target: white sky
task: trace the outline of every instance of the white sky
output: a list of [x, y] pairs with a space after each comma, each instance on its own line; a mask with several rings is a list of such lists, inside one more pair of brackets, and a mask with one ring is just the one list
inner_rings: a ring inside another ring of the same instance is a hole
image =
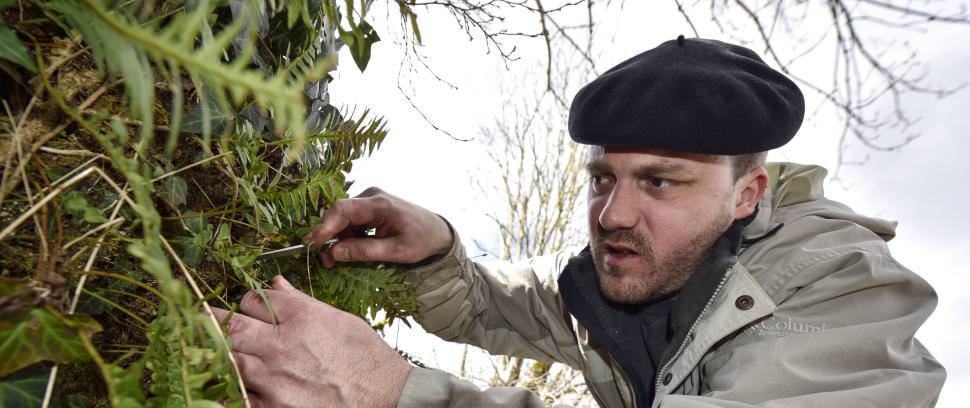
[[[896, 153], [874, 153], [867, 165], [842, 168], [843, 183], [826, 183], [827, 195], [843, 202], [863, 214], [899, 221], [896, 238], [889, 244], [899, 261], [926, 279], [939, 291], [939, 307], [917, 336], [948, 369], [949, 377], [938, 406], [945, 408], [965, 407], [961, 390], [970, 389], [970, 356], [964, 345], [970, 338], [970, 323], [964, 315], [970, 308], [970, 279], [961, 256], [970, 254], [970, 218], [964, 208], [970, 196], [966, 179], [970, 174], [970, 133], [970, 89], [944, 99], [924, 97], [907, 100], [905, 107], [922, 119], [915, 127], [923, 136]], [[497, 232], [485, 214], [469, 178], [495, 176], [475, 173], [487, 163], [478, 141], [459, 142], [433, 129], [411, 106], [398, 89], [398, 73], [401, 66], [401, 48], [393, 43], [394, 33], [379, 32], [386, 40], [375, 44], [369, 69], [361, 75], [346, 53], [331, 89], [331, 101], [344, 106], [367, 108], [388, 119], [391, 132], [383, 147], [370, 159], [358, 161], [350, 178], [357, 181], [352, 192], [375, 185], [440, 213], [456, 225], [465, 242], [494, 240]], [[538, 40], [518, 43], [519, 62], [510, 64], [507, 70], [495, 54], [487, 55], [482, 40], [468, 41], [449, 16], [418, 10], [426, 47], [421, 50], [434, 72], [458, 87], [454, 90], [424, 73], [403, 73], [401, 78], [413, 100], [434, 124], [459, 138], [474, 138], [480, 126], [492, 124], [503, 103], [502, 92], [521, 71], [534, 69], [542, 49]], [[620, 15], [600, 18], [601, 32], [617, 33], [614, 41], [599, 41], [603, 57], [597, 62], [600, 71], [679, 34], [690, 35], [690, 30], [673, 8], [673, 2], [649, 2], [653, 8], [644, 7], [647, 2], [628, 2]], [[926, 84], [949, 87], [970, 82], [970, 26], [941, 26], [928, 33], [910, 31], [900, 38], [916, 48], [930, 71]], [[793, 142], [771, 155], [771, 159], [820, 164], [831, 169], [835, 162], [839, 127], [830, 109], [808, 119]], [[445, 369], [455, 369], [454, 347], [412, 333], [397, 339], [405, 350]], [[805, 75], [832, 70], [826, 65], [814, 66], [808, 61], [794, 68]], [[695, 20], [703, 36], [723, 38], [710, 24]], [[810, 107], [816, 106], [818, 97], [803, 88]], [[536, 84], [511, 84], [524, 87]], [[385, 12], [375, 9], [372, 15]]]

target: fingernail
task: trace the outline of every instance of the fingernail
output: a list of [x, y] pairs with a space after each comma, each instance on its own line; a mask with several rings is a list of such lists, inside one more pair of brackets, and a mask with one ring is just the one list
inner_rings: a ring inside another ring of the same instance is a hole
[[349, 248], [344, 247], [337, 247], [333, 249], [333, 254], [335, 259], [341, 261], [346, 261], [350, 260]]
[[305, 236], [304, 238], [303, 236], [303, 241], [304, 245], [308, 245], [312, 242], [314, 237], [316, 236], [315, 231], [313, 231]]

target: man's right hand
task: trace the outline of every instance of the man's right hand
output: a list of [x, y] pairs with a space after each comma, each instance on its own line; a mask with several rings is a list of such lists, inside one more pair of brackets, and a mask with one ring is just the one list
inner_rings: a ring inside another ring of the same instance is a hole
[[[319, 256], [326, 267], [332, 267], [336, 261], [345, 262], [349, 261], [415, 263], [433, 256], [446, 253], [452, 245], [453, 237], [450, 229], [446, 222], [435, 213], [389, 194], [372, 186], [354, 198], [336, 201], [325, 213], [324, 219], [304, 239], [304, 243], [312, 247], [320, 245], [332, 238], [341, 238], [330, 251], [322, 251]], [[371, 226], [377, 231], [372, 237], [360, 237], [358, 231]]]

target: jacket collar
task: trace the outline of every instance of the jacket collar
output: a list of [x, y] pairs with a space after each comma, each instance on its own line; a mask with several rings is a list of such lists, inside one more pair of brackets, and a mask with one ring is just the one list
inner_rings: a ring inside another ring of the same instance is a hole
[[754, 220], [743, 230], [744, 247], [772, 235], [783, 225], [774, 214], [779, 207], [788, 206], [824, 198], [823, 189], [823, 181], [828, 171], [820, 166], [810, 165], [802, 165], [791, 163], [770, 163], [765, 166], [769, 178], [768, 187], [759, 205], [758, 213]]

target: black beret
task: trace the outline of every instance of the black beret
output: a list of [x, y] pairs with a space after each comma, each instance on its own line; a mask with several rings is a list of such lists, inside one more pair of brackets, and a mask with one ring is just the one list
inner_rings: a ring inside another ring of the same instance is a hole
[[581, 89], [574, 98], [569, 113], [569, 133], [574, 141], [584, 144], [619, 147], [656, 148], [681, 152], [732, 155], [761, 152], [782, 146], [792, 138], [801, 125], [804, 114], [804, 98], [798, 87], [784, 75], [768, 66], [750, 49], [713, 40], [701, 39], [686, 39], [682, 36], [620, 63]]

